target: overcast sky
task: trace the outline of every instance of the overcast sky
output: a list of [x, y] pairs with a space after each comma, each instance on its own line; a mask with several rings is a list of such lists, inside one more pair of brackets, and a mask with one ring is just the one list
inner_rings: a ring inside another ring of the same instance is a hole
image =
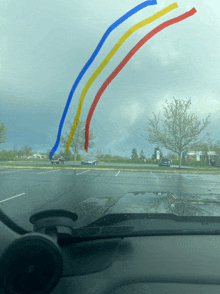
[[[7, 149], [29, 145], [39, 151], [52, 149], [56, 141], [59, 125], [68, 96], [74, 82], [83, 67], [92, 54], [104, 33], [110, 25], [128, 11], [142, 2], [137, 0], [110, 1], [100, 0], [61, 1], [55, 0], [40, 1], [20, 0], [0, 0], [0, 123], [4, 123], [8, 130], [7, 143], [0, 146]], [[143, 149], [146, 155], [150, 156], [154, 146], [150, 145], [140, 137], [141, 130], [146, 128], [147, 118], [154, 112], [162, 111], [166, 99], [192, 97], [192, 110], [202, 119], [210, 113], [218, 120], [218, 111], [220, 111], [220, 85], [219, 80], [220, 72], [220, 2], [216, 0], [179, 0], [177, 8], [150, 24], [140, 29], [129, 37], [92, 85], [85, 98], [81, 118], [85, 120], [96, 93], [106, 79], [138, 41], [151, 30], [166, 20], [176, 17], [195, 7], [197, 13], [183, 21], [166, 28], [153, 37], [137, 52], [104, 92], [95, 111], [90, 125], [96, 136], [96, 148], [88, 151], [100, 150], [104, 153], [119, 154], [129, 156], [132, 148]], [[80, 94], [89, 78], [124, 33], [131, 27], [176, 1], [158, 1], [156, 5], [146, 7], [128, 19], [110, 34], [92, 65], [82, 79], [74, 94], [65, 122], [70, 121], [72, 124], [77, 111]], [[64, 123], [63, 133], [67, 132], [68, 123]]]

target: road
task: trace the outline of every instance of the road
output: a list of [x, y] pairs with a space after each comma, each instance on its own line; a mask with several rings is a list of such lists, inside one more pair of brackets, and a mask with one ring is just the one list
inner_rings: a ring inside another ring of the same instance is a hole
[[112, 171], [91, 170], [89, 168], [85, 170], [67, 170], [55, 169], [50, 170], [42, 169], [0, 169], [0, 184], [1, 188], [0, 199], [0, 208], [22, 227], [28, 230], [32, 230], [32, 226], [29, 222], [30, 215], [43, 210], [57, 208], [70, 210], [78, 214], [79, 219], [76, 223], [76, 227], [87, 224], [107, 213], [124, 212], [147, 212], [160, 213], [169, 212], [181, 215], [220, 215], [220, 175], [162, 173], [144, 172]]

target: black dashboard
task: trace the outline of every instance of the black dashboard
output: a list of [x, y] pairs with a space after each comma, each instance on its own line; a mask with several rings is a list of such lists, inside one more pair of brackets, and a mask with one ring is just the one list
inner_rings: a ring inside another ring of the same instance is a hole
[[[63, 277], [52, 293], [73, 293], [90, 294], [94, 293], [99, 294], [119, 294], [124, 293], [128, 294], [155, 293], [196, 293], [200, 294], [207, 293], [220, 293], [220, 236], [184, 236], [155, 236], [128, 238], [121, 240], [101, 240], [78, 245], [72, 245], [66, 250], [76, 256], [66, 264], [66, 273], [69, 267], [73, 270], [73, 277]], [[77, 274], [77, 270], [87, 267], [91, 269], [93, 266], [94, 273], [88, 274]], [[99, 265], [102, 270], [97, 272]], [[78, 259], [77, 255], [82, 256]]]
[[[57, 255], [62, 256], [62, 273], [59, 277], [58, 282], [51, 292], [40, 291], [35, 293], [55, 293], [105, 294], [168, 293], [220, 293], [220, 250], [219, 219], [203, 217], [199, 219], [201, 228], [206, 227], [205, 231], [199, 230], [199, 225], [194, 222], [190, 222], [189, 218], [181, 219], [182, 233], [166, 231], [166, 227], [172, 229], [172, 223], [179, 228], [177, 218], [170, 219], [166, 216], [161, 216], [156, 219], [145, 218], [142, 222], [138, 219], [115, 223], [115, 227], [102, 228], [102, 234], [106, 234], [106, 238], [98, 238], [99, 228], [95, 226], [101, 223], [109, 224], [110, 219], [116, 219], [115, 215], [106, 217], [75, 232], [75, 241], [67, 243], [61, 241]], [[4, 256], [3, 252], [16, 240], [24, 240], [29, 235], [35, 238], [44, 238], [44, 234], [33, 232], [20, 235], [0, 221], [0, 257]], [[139, 228], [149, 226], [149, 232], [140, 236], [108, 237], [107, 234], [114, 229], [122, 234], [124, 228], [125, 235], [132, 233], [132, 226], [127, 226], [127, 233], [125, 223], [132, 225], [138, 224]], [[4, 276], [1, 263], [1, 278], [0, 293], [33, 293], [31, 292], [8, 292], [4, 290]], [[79, 242], [79, 238], [90, 231], [94, 235], [92, 240], [85, 239]], [[13, 270], [22, 266], [22, 259], [18, 264], [14, 263]], [[45, 241], [55, 243], [52, 237], [45, 236]], [[20, 245], [27, 248], [27, 243], [21, 241]], [[150, 222], [154, 228], [154, 235], [150, 230]], [[161, 230], [157, 233], [155, 229], [156, 224]], [[44, 279], [44, 275], [40, 274], [40, 280]], [[34, 253], [38, 259], [38, 250]], [[126, 216], [127, 220], [134, 214]], [[118, 218], [125, 219], [124, 215]], [[55, 245], [53, 249], [56, 255]], [[20, 255], [20, 247], [17, 251]], [[193, 228], [190, 233], [189, 227]]]

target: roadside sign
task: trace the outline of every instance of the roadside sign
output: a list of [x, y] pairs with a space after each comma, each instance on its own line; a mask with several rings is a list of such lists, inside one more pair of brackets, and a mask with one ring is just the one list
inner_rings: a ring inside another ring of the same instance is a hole
[[160, 159], [160, 152], [161, 151], [157, 150], [157, 159]]
[[196, 155], [196, 160], [199, 161], [200, 161], [200, 152], [197, 152]]

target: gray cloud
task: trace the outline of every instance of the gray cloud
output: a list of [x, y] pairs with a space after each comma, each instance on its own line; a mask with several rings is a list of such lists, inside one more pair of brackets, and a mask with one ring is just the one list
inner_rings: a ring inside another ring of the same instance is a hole
[[[5, 123], [11, 134], [17, 133], [24, 142], [32, 142], [35, 146], [40, 137], [52, 148], [55, 142], [59, 124], [70, 90], [78, 74], [91, 55], [108, 26], [127, 11], [141, 2], [135, 0], [119, 2], [115, 0], [110, 2], [102, 0], [73, 2], [68, 0], [63, 3], [57, 0], [41, 1], [13, 1], [2, 0], [0, 6], [0, 18], [2, 22], [0, 34], [0, 81], [1, 87], [0, 110], [1, 121]], [[123, 154], [130, 151], [133, 145], [138, 144], [144, 148], [139, 139], [134, 136], [137, 124], [140, 127], [146, 123], [146, 117], [160, 110], [166, 99], [192, 97], [192, 109], [202, 117], [220, 110], [219, 61], [219, 35], [220, 5], [217, 0], [212, 0], [208, 2], [195, 0], [178, 1], [179, 7], [162, 18], [133, 34], [119, 50], [102, 73], [96, 80], [86, 95], [83, 108], [82, 119], [86, 119], [91, 104], [100, 86], [125, 56], [142, 37], [157, 25], [171, 18], [179, 15], [194, 7], [198, 12], [193, 16], [164, 30], [150, 40], [139, 51], [128, 63], [106, 90], [100, 100], [91, 123], [97, 135], [97, 149], [112, 150]], [[77, 110], [79, 99], [84, 86], [92, 74], [126, 30], [138, 22], [150, 16], [174, 1], [158, 1], [157, 5], [143, 9], [120, 26], [110, 36], [104, 45], [95, 61], [81, 81], [74, 95], [67, 118], [72, 122]], [[8, 146], [17, 140], [15, 135], [8, 135], [8, 144], [4, 144], [0, 147]], [[36, 132], [35, 139], [29, 139], [32, 131]], [[12, 121], [16, 117], [16, 128]], [[132, 145], [130, 133], [134, 142]]]

